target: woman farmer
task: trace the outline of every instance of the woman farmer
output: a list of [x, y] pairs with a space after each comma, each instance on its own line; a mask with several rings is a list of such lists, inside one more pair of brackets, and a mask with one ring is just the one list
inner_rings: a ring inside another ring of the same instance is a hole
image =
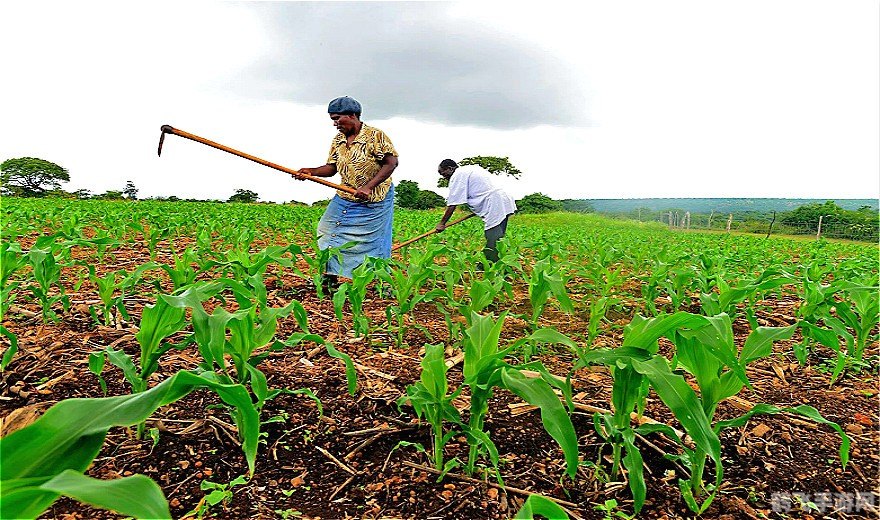
[[[332, 141], [326, 165], [313, 168], [302, 168], [296, 173], [328, 178], [339, 172], [342, 184], [356, 190], [355, 195], [339, 190], [331, 201], [318, 224], [318, 245], [321, 250], [354, 242], [353, 246], [342, 250], [342, 261], [334, 255], [326, 265], [324, 285], [336, 285], [338, 275], [351, 277], [352, 271], [364, 261], [366, 256], [390, 258], [394, 201], [394, 188], [390, 176], [398, 164], [397, 152], [385, 132], [361, 122], [361, 103], [348, 96], [334, 99], [329, 103], [328, 114], [339, 132]], [[303, 176], [292, 174], [296, 179], [303, 180]]]

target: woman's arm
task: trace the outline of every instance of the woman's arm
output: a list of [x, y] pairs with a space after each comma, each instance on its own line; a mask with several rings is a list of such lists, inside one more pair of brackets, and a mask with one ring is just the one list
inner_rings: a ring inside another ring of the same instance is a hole
[[398, 165], [398, 158], [391, 154], [385, 154], [382, 159], [380, 168], [376, 174], [362, 187], [357, 190], [356, 196], [363, 199], [369, 198], [369, 196], [373, 188], [389, 178]]
[[[337, 173], [337, 169], [336, 164], [326, 164], [316, 168], [302, 168], [297, 171], [297, 173], [318, 177], [331, 177]], [[301, 177], [294, 174], [290, 174], [300, 180], [305, 180], [305, 177]]]

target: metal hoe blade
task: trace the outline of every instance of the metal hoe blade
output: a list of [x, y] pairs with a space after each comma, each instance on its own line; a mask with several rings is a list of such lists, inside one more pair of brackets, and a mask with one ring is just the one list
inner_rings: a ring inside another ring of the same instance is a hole
[[173, 132], [173, 127], [166, 125], [162, 125], [160, 139], [158, 147], [158, 154], [160, 157], [166, 133]]

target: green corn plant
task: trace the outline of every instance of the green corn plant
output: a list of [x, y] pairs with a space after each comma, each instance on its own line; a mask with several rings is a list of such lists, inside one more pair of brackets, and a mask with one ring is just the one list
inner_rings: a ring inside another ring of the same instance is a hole
[[[122, 371], [124, 377], [132, 387], [132, 393], [140, 393], [146, 390], [150, 376], [158, 369], [158, 361], [170, 348], [181, 350], [190, 344], [188, 340], [177, 344], [166, 342], [167, 338], [181, 330], [186, 323], [185, 310], [173, 307], [160, 297], [155, 304], [144, 306], [138, 332], [135, 337], [140, 347], [140, 354], [138, 364], [126, 353], [108, 346], [104, 351], [90, 355], [89, 362], [89, 370], [99, 378], [99, 382], [106, 393], [106, 384], [103, 379], [102, 372], [105, 365], [105, 358]], [[137, 429], [137, 439], [143, 438], [145, 423], [139, 423]]]
[[[406, 318], [415, 308], [420, 303], [430, 301], [434, 298], [441, 297], [445, 294], [442, 289], [435, 289], [422, 294], [421, 289], [435, 274], [433, 266], [435, 256], [439, 253], [440, 249], [434, 248], [421, 253], [415, 250], [409, 252], [407, 264], [400, 264], [393, 261], [389, 263], [390, 269], [377, 271], [378, 278], [390, 286], [390, 295], [397, 304], [386, 307], [386, 319], [389, 327], [396, 330], [396, 343], [398, 347], [403, 346], [405, 333], [409, 327]], [[426, 329], [417, 323], [411, 324], [429, 334]]]
[[[798, 326], [778, 327], [759, 327], [748, 336], [741, 350], [737, 352], [730, 318], [725, 314], [707, 318], [707, 326], [692, 330], [676, 330], [675, 335], [676, 355], [672, 364], [679, 366], [695, 377], [699, 390], [699, 402], [716, 435], [735, 424], [743, 425], [749, 417], [759, 414], [787, 412], [800, 414], [822, 423], [830, 425], [840, 434], [843, 441], [840, 454], [843, 465], [847, 463], [849, 441], [839, 426], [822, 418], [818, 411], [808, 406], [784, 408], [761, 404], [748, 411], [743, 418], [714, 422], [714, 416], [718, 405], [724, 400], [739, 393], [745, 385], [751, 387], [744, 368], [751, 362], [771, 355], [773, 342], [790, 338]], [[679, 480], [679, 486], [686, 503], [696, 513], [703, 513], [714, 499], [723, 469], [716, 459], [716, 483], [714, 488], [709, 489], [703, 481], [704, 464], [710, 455], [699, 445], [693, 448], [686, 446], [673, 433], [672, 438], [681, 444], [684, 455], [676, 458], [691, 470], [690, 480]], [[668, 378], [671, 373], [662, 367], [664, 361], [652, 359], [658, 374]], [[668, 435], [670, 430], [663, 430]]]
[[[215, 365], [220, 370], [221, 380], [243, 384], [250, 383], [257, 400], [257, 409], [261, 407], [268, 394], [265, 375], [254, 366], [264, 358], [254, 354], [257, 349], [271, 344], [275, 346], [274, 338], [277, 327], [277, 320], [287, 316], [298, 307], [298, 316], [305, 316], [305, 311], [300, 303], [295, 300], [283, 308], [270, 308], [266, 303], [265, 288], [259, 274], [249, 278], [250, 285], [261, 289], [255, 292], [241, 282], [226, 278], [207, 283], [200, 283], [188, 288], [178, 295], [161, 295], [164, 302], [182, 313], [191, 308], [194, 335], [204, 362], [201, 367], [205, 370], [214, 370]], [[238, 310], [230, 312], [221, 306], [216, 307], [211, 315], [204, 308], [203, 303], [226, 289], [231, 289], [239, 306]], [[231, 366], [227, 363], [227, 354], [232, 362]]]
[[[464, 343], [463, 384], [469, 388], [471, 396], [469, 421], [466, 433], [470, 445], [466, 471], [473, 475], [478, 454], [487, 452], [494, 466], [498, 464], [497, 450], [484, 430], [485, 417], [488, 410], [488, 403], [496, 387], [508, 390], [531, 404], [539, 407], [544, 428], [562, 448], [565, 457], [567, 474], [573, 478], [577, 468], [578, 460], [577, 438], [570, 417], [550, 385], [556, 382], [539, 362], [517, 365], [510, 365], [504, 361], [505, 356], [520, 347], [523, 342], [534, 341], [534, 337], [524, 338], [504, 349], [499, 349], [499, 340], [506, 313], [503, 313], [497, 322], [490, 316], [472, 315], [471, 325], [466, 331]], [[525, 369], [533, 369], [542, 373], [542, 378], [529, 379], [520, 372]]]
[[445, 423], [462, 426], [461, 418], [457, 409], [452, 405], [452, 401], [461, 393], [462, 387], [451, 394], [448, 393], [447, 368], [444, 357], [444, 346], [440, 344], [434, 345], [429, 344], [425, 345], [426, 352], [421, 362], [422, 370], [420, 380], [406, 388], [406, 394], [397, 400], [398, 407], [408, 402], [413, 408], [416, 414], [420, 419], [424, 416], [431, 427], [433, 446], [433, 461], [435, 469], [444, 471], [443, 450], [449, 439], [460, 432], [451, 428], [445, 435], [443, 429]]
[[587, 348], [591, 347], [596, 338], [599, 334], [599, 327], [606, 314], [608, 309], [616, 302], [616, 299], [608, 296], [602, 296], [593, 301], [590, 307], [590, 312], [588, 324]]
[[644, 300], [646, 310], [653, 316], [658, 315], [660, 311], [656, 306], [655, 300], [660, 296], [660, 292], [662, 285], [666, 282], [670, 268], [677, 263], [677, 258], [671, 257], [667, 250], [661, 250], [653, 260], [649, 273], [642, 277], [641, 293]]
[[[629, 486], [634, 500], [634, 508], [637, 513], [644, 504], [646, 489], [643, 473], [641, 453], [635, 443], [635, 433], [644, 433], [650, 424], [634, 429], [631, 425], [631, 415], [637, 412], [641, 417], [651, 382], [650, 377], [635, 362], [649, 362], [657, 353], [659, 337], [671, 337], [675, 330], [687, 327], [701, 327], [706, 325], [705, 318], [682, 312], [669, 315], [662, 314], [648, 320], [638, 315], [624, 328], [624, 340], [622, 346], [616, 349], [574, 350], [579, 357], [574, 370], [592, 364], [604, 364], [610, 367], [613, 380], [611, 402], [613, 414], [593, 414], [594, 429], [612, 448], [612, 478], [618, 478], [622, 466], [627, 469]], [[709, 423], [695, 399], [681, 402], [675, 401], [676, 407], [673, 412], [682, 423], [688, 422], [698, 433], [702, 432], [702, 445], [707, 453], [718, 454], [720, 449], [718, 439], [704, 433]], [[676, 392], [687, 386], [687, 382], [676, 380], [663, 386], [664, 394], [674, 401]]]
[[853, 284], [844, 284], [844, 293], [849, 297], [849, 301], [845, 300], [834, 302], [831, 306], [839, 318], [844, 324], [855, 332], [855, 345], [849, 354], [858, 366], [862, 363], [866, 346], [880, 318], [880, 300], [878, 300], [878, 292], [880, 288]]
[[[27, 260], [32, 269], [32, 275], [37, 284], [30, 284], [28, 288], [35, 299], [39, 301], [44, 322], [59, 321], [59, 317], [51, 307], [60, 301], [66, 310], [70, 304], [69, 299], [66, 295], [64, 287], [61, 283], [61, 265], [57, 262], [56, 253], [65, 250], [62, 246], [55, 242], [55, 235], [39, 238], [35, 245], [28, 251]], [[57, 288], [57, 292], [52, 290]]]
[[11, 281], [12, 275], [27, 264], [27, 258], [23, 255], [19, 242], [10, 242], [2, 241], [0, 245], [0, 333], [9, 340], [9, 345], [0, 359], [0, 372], [4, 371], [17, 352], [18, 348], [17, 336], [2, 325], [4, 315], [14, 301], [17, 288], [21, 285], [21, 281]]
[[689, 298], [688, 291], [692, 283], [696, 278], [696, 273], [692, 268], [678, 267], [672, 267], [667, 272], [666, 278], [660, 281], [660, 285], [665, 291], [671, 302], [672, 311], [678, 311]]
[[334, 310], [338, 320], [343, 321], [343, 308], [346, 298], [350, 303], [353, 328], [356, 337], [369, 335], [370, 322], [363, 310], [363, 306], [368, 286], [376, 279], [376, 271], [375, 262], [370, 262], [369, 259], [352, 271], [352, 280], [341, 285], [333, 296]]
[[461, 315], [465, 317], [466, 325], [471, 325], [468, 321], [472, 315], [481, 313], [496, 300], [503, 290], [504, 284], [503, 278], [497, 278], [491, 279], [473, 279], [468, 288], [466, 299], [461, 299], [453, 295], [452, 299], [446, 292], [441, 298], [439, 293], [431, 293], [438, 295], [433, 300], [437, 309], [444, 317], [449, 333], [449, 343], [455, 343], [462, 338], [465, 326], [452, 317]]
[[231, 273], [235, 279], [245, 279], [258, 274], [263, 275], [270, 264], [275, 263], [285, 267], [293, 266], [293, 261], [284, 255], [290, 251], [291, 247], [275, 246], [270, 246], [253, 254], [249, 253], [244, 245], [240, 244], [225, 252], [225, 258], [221, 261], [209, 261], [205, 262], [203, 269], [219, 268], [221, 277]]
[[292, 265], [294, 273], [300, 276], [311, 280], [319, 298], [323, 299], [325, 295], [324, 289], [322, 281], [325, 274], [328, 262], [334, 257], [341, 261], [342, 257], [342, 251], [353, 246], [353, 242], [344, 244], [338, 248], [334, 248], [320, 249], [317, 242], [317, 238], [313, 237], [311, 245], [312, 254], [309, 254], [296, 244], [292, 244], [286, 249], [293, 254], [300, 256], [308, 266], [308, 273], [303, 273], [296, 265]]
[[[134, 287], [141, 279], [144, 273], [159, 266], [152, 262], [147, 262], [129, 273], [123, 270], [111, 272], [102, 277], [97, 276], [95, 268], [92, 264], [86, 264], [89, 274], [89, 279], [97, 286], [98, 294], [102, 304], [100, 309], [104, 325], [111, 325], [115, 323], [112, 311], [114, 307], [125, 320], [131, 319], [125, 307], [124, 302], [126, 291]], [[92, 307], [91, 313], [96, 322], [101, 323]]]
[[174, 290], [182, 288], [195, 282], [198, 274], [200, 270], [196, 270], [192, 265], [198, 261], [198, 256], [196, 252], [192, 247], [187, 247], [181, 255], [173, 254], [173, 265], [161, 264], [158, 266], [166, 272], [172, 282]]
[[[757, 293], [774, 289], [791, 282], [791, 275], [778, 268], [772, 268], [765, 270], [758, 278], [733, 286], [722, 276], [715, 276], [714, 285], [718, 290], [706, 291], [700, 293], [701, 307], [701, 313], [707, 316], [713, 316], [723, 313], [727, 314], [733, 319], [737, 314], [737, 304], [752, 298]], [[750, 321], [753, 329], [758, 326]]]
[[529, 281], [529, 298], [532, 310], [530, 318], [530, 324], [533, 330], [538, 330], [538, 321], [550, 297], [555, 297], [561, 309], [569, 314], [574, 312], [573, 305], [568, 295], [566, 287], [566, 280], [558, 268], [555, 268], [551, 259], [543, 258], [534, 265]]
[[830, 342], [828, 336], [822, 332], [823, 328], [819, 324], [824, 318], [828, 317], [830, 308], [835, 302], [834, 296], [843, 289], [845, 282], [838, 281], [830, 284], [822, 284], [823, 280], [829, 273], [820, 262], [813, 262], [802, 267], [801, 284], [796, 285], [801, 301], [796, 313], [796, 317], [802, 326], [803, 341], [793, 344], [793, 350], [796, 358], [801, 365], [805, 364], [813, 342], [818, 342], [833, 349], [837, 354], [839, 366], [845, 356], [836, 340]]
[[116, 397], [64, 400], [53, 406], [35, 422], [0, 439], [0, 518], [35, 518], [47, 510], [56, 499], [62, 495], [99, 507], [142, 518], [170, 518], [167, 502], [157, 484], [143, 475], [106, 481], [91, 478], [83, 475], [98, 454], [111, 427], [127, 426], [145, 421], [159, 407], [172, 403], [199, 388], [210, 388], [226, 403], [241, 410], [241, 421], [237, 423], [249, 469], [249, 475], [253, 475], [259, 436], [260, 421], [246, 389], [240, 385], [223, 385], [209, 374], [201, 376], [182, 370], [146, 392]]
[[156, 250], [159, 242], [169, 237], [172, 231], [172, 229], [168, 227], [160, 226], [154, 223], [151, 223], [145, 226], [136, 222], [132, 222], [127, 225], [133, 229], [141, 233], [147, 245], [151, 260], [156, 260], [157, 251]]

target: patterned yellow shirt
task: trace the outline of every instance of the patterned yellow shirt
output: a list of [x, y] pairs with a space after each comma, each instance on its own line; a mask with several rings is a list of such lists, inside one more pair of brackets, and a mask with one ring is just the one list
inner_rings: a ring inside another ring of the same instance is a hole
[[[398, 155], [391, 141], [385, 133], [376, 128], [363, 124], [361, 129], [349, 148], [347, 144], [346, 136], [340, 132], [336, 136], [332, 142], [327, 163], [336, 165], [341, 178], [341, 184], [357, 189], [367, 184], [379, 171], [383, 157], [387, 154]], [[384, 200], [391, 186], [390, 177], [372, 189], [368, 202], [378, 202]], [[350, 201], [362, 201], [348, 193], [337, 190], [339, 196]]]

